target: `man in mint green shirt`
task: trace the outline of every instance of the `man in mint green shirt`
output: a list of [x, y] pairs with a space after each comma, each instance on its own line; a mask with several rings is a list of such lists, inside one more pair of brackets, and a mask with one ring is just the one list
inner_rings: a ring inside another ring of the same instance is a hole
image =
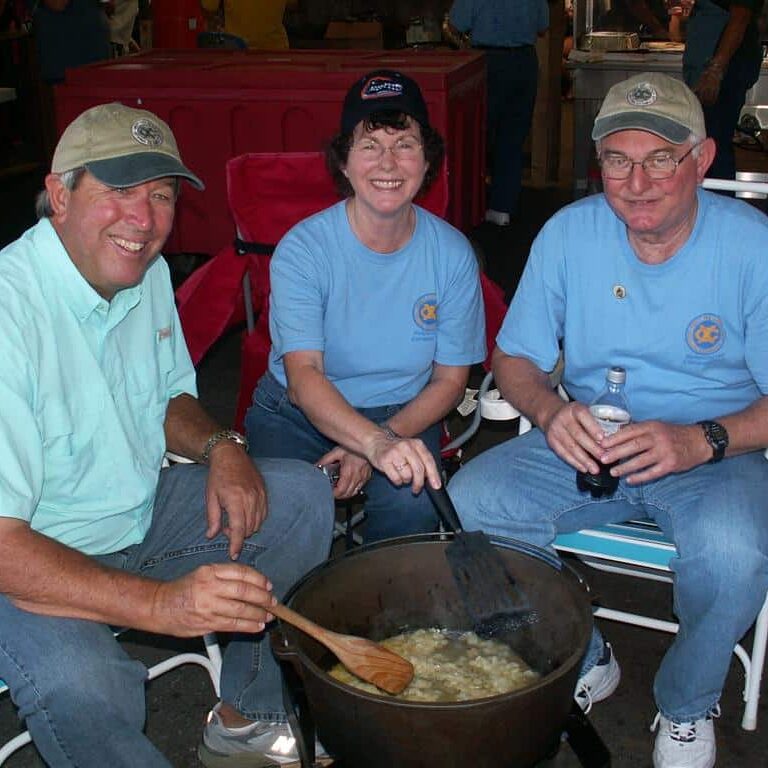
[[[326, 478], [308, 463], [266, 460], [254, 464], [247, 456], [243, 437], [214, 423], [197, 401], [194, 372], [178, 322], [168, 268], [159, 253], [171, 230], [181, 179], [201, 189], [201, 181], [183, 165], [170, 127], [150, 113], [110, 103], [87, 110], [68, 126], [59, 142], [38, 203], [39, 223], [0, 253], [0, 360], [0, 640], [0, 671], [41, 755], [51, 766], [169, 766], [168, 762], [143, 734], [145, 667], [126, 657], [108, 627], [122, 626], [182, 637], [237, 630], [224, 655], [220, 700], [206, 725], [206, 752], [226, 761], [246, 752], [268, 754], [273, 740], [287, 734], [278, 668], [264, 639], [271, 601], [329, 553], [334, 508]], [[160, 471], [165, 450], [199, 462]]]

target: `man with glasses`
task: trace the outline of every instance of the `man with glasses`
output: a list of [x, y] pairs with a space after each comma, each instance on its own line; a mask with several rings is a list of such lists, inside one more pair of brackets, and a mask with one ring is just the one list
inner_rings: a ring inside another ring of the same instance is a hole
[[[481, 454], [458, 473], [448, 487], [466, 529], [480, 529], [550, 547], [556, 534], [639, 517], [651, 517], [676, 543], [674, 605], [681, 629], [662, 661], [654, 682], [658, 729], [653, 756], [654, 768], [712, 768], [715, 764], [714, 718], [734, 646], [756, 617], [768, 588], [768, 526], [764, 513], [768, 482], [768, 464], [761, 453], [768, 443], [768, 274], [764, 264], [768, 219], [749, 205], [698, 188], [716, 153], [697, 98], [682, 82], [662, 74], [640, 74], [610, 88], [593, 127], [605, 192], [577, 202], [555, 215], [537, 237], [522, 279], [497, 340], [492, 369], [502, 395], [540, 427]], [[619, 682], [620, 671], [610, 647], [596, 631], [583, 663], [575, 698], [584, 709], [612, 694]], [[626, 393], [634, 421], [607, 437], [586, 406], [601, 391], [609, 366], [626, 368]], [[577, 490], [575, 471], [597, 473], [599, 461], [620, 481], [614, 494], [597, 498]], [[548, 376], [562, 351], [565, 363], [562, 382], [571, 400], [565, 402], [552, 390]]]

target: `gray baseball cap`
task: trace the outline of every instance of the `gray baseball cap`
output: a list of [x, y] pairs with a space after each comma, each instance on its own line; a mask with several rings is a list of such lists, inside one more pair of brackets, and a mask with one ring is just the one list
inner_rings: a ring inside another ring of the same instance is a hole
[[595, 121], [592, 132], [592, 139], [599, 140], [610, 134], [624, 130], [640, 130], [650, 132], [674, 144], [680, 144], [686, 141], [691, 133], [704, 138], [706, 134], [704, 115], [698, 98], [682, 81], [662, 73], [642, 73], [612, 86], [606, 95]]
[[93, 107], [85, 111], [66, 127], [54, 152], [51, 171], [61, 173], [83, 166], [101, 182], [111, 187], [130, 187], [152, 180], [169, 176], [186, 178], [197, 189], [204, 189], [204, 183], [182, 163], [176, 142], [170, 127], [153, 113], [132, 108], [116, 102]]

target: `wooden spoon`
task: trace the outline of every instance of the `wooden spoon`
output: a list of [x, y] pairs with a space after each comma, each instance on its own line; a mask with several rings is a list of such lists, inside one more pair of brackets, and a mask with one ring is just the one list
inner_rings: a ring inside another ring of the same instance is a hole
[[410, 684], [414, 674], [414, 668], [410, 662], [379, 644], [365, 638], [337, 633], [322, 627], [284, 605], [278, 603], [268, 608], [271, 613], [309, 635], [332, 651], [345, 667], [356, 676], [391, 694], [398, 694]]

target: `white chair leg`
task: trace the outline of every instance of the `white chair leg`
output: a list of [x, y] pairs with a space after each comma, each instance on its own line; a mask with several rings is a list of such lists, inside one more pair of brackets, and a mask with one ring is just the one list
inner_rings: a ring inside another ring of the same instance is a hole
[[220, 683], [222, 663], [222, 656], [217, 637], [214, 633], [208, 633], [204, 635], [204, 641], [207, 653], [211, 663], [211, 668], [208, 669], [212, 684], [217, 697], [220, 696]]
[[755, 623], [754, 636], [751, 659], [745, 683], [744, 698], [746, 703], [741, 727], [746, 730], [755, 730], [757, 725], [757, 714], [763, 669], [766, 653], [766, 645], [768, 641], [768, 595]]
[[0, 766], [2, 766], [9, 757], [14, 753], [31, 742], [31, 736], [26, 730], [9, 741], [0, 748]]

